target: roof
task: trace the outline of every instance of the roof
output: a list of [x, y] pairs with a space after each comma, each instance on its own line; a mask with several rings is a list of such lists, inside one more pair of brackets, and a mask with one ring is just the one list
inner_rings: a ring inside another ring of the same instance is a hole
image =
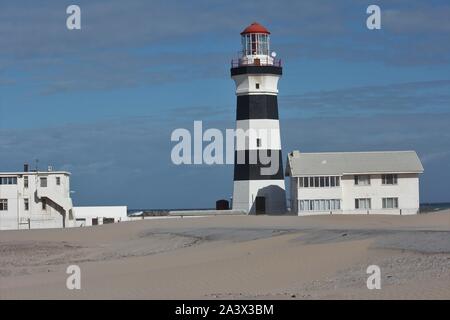
[[67, 175], [71, 175], [70, 172], [64, 171], [37, 171], [39, 172], [33, 171], [30, 171], [26, 172], [0, 172], [0, 176], [10, 176], [29, 175], [33, 175], [37, 174], [41, 175], [60, 174]]
[[341, 152], [319, 153], [301, 153], [298, 151], [292, 151], [288, 156], [286, 175], [298, 176], [315, 175], [335, 175], [377, 173], [422, 173], [424, 169], [415, 151], [392, 151], [370, 152]]
[[246, 28], [241, 32], [241, 35], [252, 33], [257, 33], [270, 34], [270, 33], [265, 27], [260, 24], [256, 22], [254, 22]]

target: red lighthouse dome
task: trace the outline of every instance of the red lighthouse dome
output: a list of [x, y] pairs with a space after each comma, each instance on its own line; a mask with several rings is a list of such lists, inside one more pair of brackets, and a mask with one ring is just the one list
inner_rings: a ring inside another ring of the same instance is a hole
[[241, 33], [241, 35], [256, 33], [265, 34], [270, 34], [270, 33], [265, 27], [260, 24], [256, 22], [253, 22], [253, 23], [244, 29]]

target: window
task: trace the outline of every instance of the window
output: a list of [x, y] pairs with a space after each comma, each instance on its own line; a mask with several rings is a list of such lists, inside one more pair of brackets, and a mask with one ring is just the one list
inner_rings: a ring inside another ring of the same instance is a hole
[[398, 180], [398, 178], [397, 174], [386, 174], [382, 175], [382, 184], [385, 185], [396, 185]]
[[47, 178], [45, 177], [41, 177], [40, 180], [40, 187], [47, 187]]
[[29, 200], [28, 198], [24, 198], [24, 209], [25, 211], [29, 211]]
[[339, 210], [340, 208], [340, 200], [338, 199], [321, 199], [319, 200], [299, 200], [299, 210], [302, 211], [320, 211]]
[[314, 180], [314, 187], [320, 187], [320, 178], [319, 177], [315, 177]]
[[24, 188], [28, 188], [29, 186], [29, 177], [28, 176], [24, 176]]
[[320, 187], [325, 187], [325, 177], [320, 177]]
[[261, 147], [261, 140], [262, 139], [258, 138], [257, 137], [256, 142], [257, 147]]
[[0, 211], [8, 211], [8, 200], [6, 199], [0, 199]]
[[56, 185], [58, 185], [58, 187], [61, 183], [61, 178], [60, 177], [56, 177]]
[[303, 186], [303, 180], [304, 182], [303, 177], [299, 177], [301, 178], [297, 178], [298, 183], [297, 181], [298, 187], [302, 188]]
[[255, 89], [260, 89], [260, 84], [258, 83], [256, 83], [255, 87], [257, 88]]
[[299, 183], [299, 187], [302, 188], [315, 188], [334, 187], [338, 187], [340, 184], [340, 177], [334, 176], [325, 176], [321, 177], [299, 177], [300, 182]]
[[337, 177], [330, 177], [330, 185], [331, 187], [335, 187], [336, 186], [336, 182], [335, 178]]
[[398, 207], [398, 198], [384, 198], [383, 197], [382, 202], [383, 209], [397, 209]]
[[355, 185], [370, 185], [370, 176], [368, 175], [355, 175], [354, 178]]
[[47, 205], [45, 197], [43, 200], [42, 198], [42, 210], [46, 210]]
[[369, 198], [363, 198], [359, 199], [355, 199], [355, 209], [371, 209], [371, 199]]
[[17, 177], [0, 177], [0, 185], [13, 185], [17, 184]]

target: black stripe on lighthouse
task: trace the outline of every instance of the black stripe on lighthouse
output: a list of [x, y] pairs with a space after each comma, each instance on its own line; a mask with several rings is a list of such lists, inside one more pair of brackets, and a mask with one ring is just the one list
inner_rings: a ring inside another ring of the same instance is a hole
[[[281, 150], [241, 150], [235, 151], [234, 168], [234, 181], [251, 180], [284, 180], [284, 174], [283, 167], [282, 154]], [[263, 161], [261, 161], [260, 152], [269, 157], [274, 153], [278, 153], [278, 156], [273, 158], [279, 163], [269, 164], [263, 164]], [[276, 172], [270, 175], [262, 174], [261, 168], [268, 168], [270, 167], [274, 168]], [[238, 163], [238, 160], [245, 157], [245, 163]], [[251, 159], [256, 159], [251, 163]]]
[[236, 120], [263, 119], [272, 119], [279, 120], [278, 111], [277, 95], [242, 95], [237, 97], [237, 105]]

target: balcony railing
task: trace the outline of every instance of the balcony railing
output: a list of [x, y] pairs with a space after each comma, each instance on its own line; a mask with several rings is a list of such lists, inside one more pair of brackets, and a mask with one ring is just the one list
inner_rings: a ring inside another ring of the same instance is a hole
[[268, 57], [257, 57], [259, 58], [255, 58], [251, 61], [242, 58], [232, 59], [231, 62], [231, 68], [235, 68], [243, 66], [273, 66], [280, 67], [282, 66], [281, 59], [279, 59]]

